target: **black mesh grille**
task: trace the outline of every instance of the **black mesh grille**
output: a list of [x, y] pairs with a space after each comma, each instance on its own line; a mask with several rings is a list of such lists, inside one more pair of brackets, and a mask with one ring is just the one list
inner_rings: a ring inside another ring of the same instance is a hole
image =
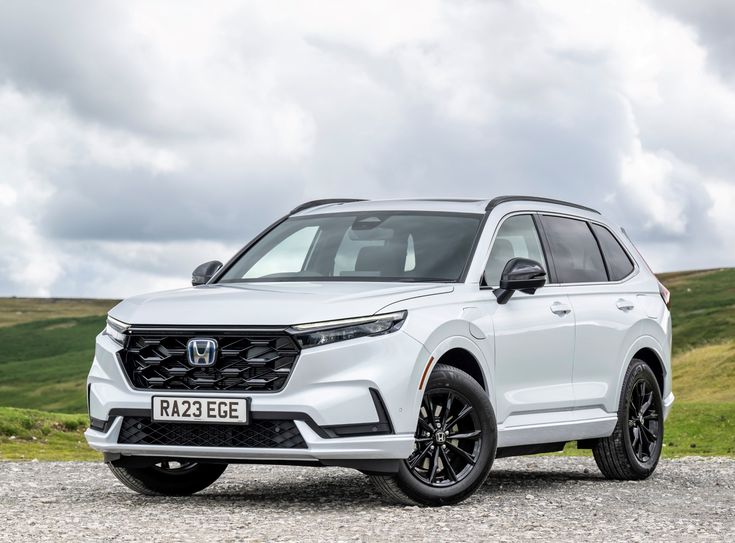
[[125, 417], [118, 438], [119, 444], [218, 447], [263, 448], [306, 448], [306, 444], [292, 420], [256, 420], [248, 425], [222, 424], [203, 424], [156, 422], [144, 417]]
[[[284, 333], [217, 333], [205, 332], [167, 333], [134, 333], [128, 338], [121, 356], [124, 368], [133, 386], [140, 389], [243, 391], [275, 392], [283, 388], [293, 368], [299, 353], [299, 347], [292, 337]], [[213, 367], [194, 367], [188, 363], [186, 351], [188, 340], [197, 337], [215, 338], [218, 344], [217, 359]]]

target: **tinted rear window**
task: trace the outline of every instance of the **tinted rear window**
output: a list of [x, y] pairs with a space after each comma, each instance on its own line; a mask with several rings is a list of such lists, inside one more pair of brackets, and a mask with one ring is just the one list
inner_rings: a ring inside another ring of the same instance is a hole
[[599, 225], [590, 224], [599, 242], [607, 264], [610, 280], [617, 281], [626, 277], [633, 271], [634, 266], [629, 257], [618, 241], [608, 229]]
[[602, 257], [597, 243], [586, 221], [554, 216], [542, 216], [543, 225], [549, 241], [551, 252], [555, 266], [558, 283], [604, 282], [608, 280]]

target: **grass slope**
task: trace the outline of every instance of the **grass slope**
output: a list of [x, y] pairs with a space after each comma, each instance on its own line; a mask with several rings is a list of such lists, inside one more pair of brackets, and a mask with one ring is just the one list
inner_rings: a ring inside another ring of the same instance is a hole
[[85, 415], [76, 415], [48, 413], [42, 411], [0, 407], [0, 460], [100, 460], [102, 455], [87, 446], [82, 433], [89, 422]]
[[670, 274], [663, 274], [659, 277], [672, 293], [673, 350], [675, 354], [696, 347], [735, 339], [735, 269], [724, 269], [693, 272], [686, 272]]
[[[729, 403], [676, 403], [666, 422], [663, 455], [667, 458], [672, 458], [691, 455], [704, 456], [735, 456], [735, 404]], [[586, 449], [580, 450], [576, 448], [576, 443], [572, 442], [566, 445], [564, 452], [554, 454], [591, 456], [591, 451]]]
[[0, 327], [53, 318], [70, 317], [74, 318], [103, 315], [119, 302], [114, 300], [94, 299], [28, 298], [13, 298], [0, 298]]
[[94, 353], [94, 337], [103, 329], [105, 317], [101, 316], [89, 316], [74, 319], [68, 318], [37, 321], [0, 328], [0, 344], [3, 348], [0, 352], [0, 405], [31, 408], [69, 413], [80, 413], [85, 411], [85, 381]]
[[[667, 425], [665, 456], [735, 454], [735, 268], [661, 274], [660, 279], [671, 290], [674, 339], [673, 380], [677, 400]], [[109, 300], [53, 300], [9, 298], [0, 301], [0, 405], [70, 413], [83, 413], [85, 409], [84, 382], [93, 356], [94, 338], [104, 325], [104, 313], [117, 302]], [[0, 408], [0, 459], [21, 458], [55, 459], [100, 457], [84, 445], [82, 434], [87, 419], [82, 415], [66, 415], [30, 410]], [[571, 446], [566, 454], [585, 454]]]

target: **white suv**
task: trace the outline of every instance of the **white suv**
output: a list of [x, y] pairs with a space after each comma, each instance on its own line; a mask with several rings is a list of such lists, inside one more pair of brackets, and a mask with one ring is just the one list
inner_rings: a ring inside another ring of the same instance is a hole
[[661, 451], [665, 419], [672, 404], [669, 296], [624, 233], [591, 208], [543, 198], [509, 196], [491, 200], [455, 199], [370, 201], [320, 200], [300, 206], [259, 235], [225, 265], [215, 261], [201, 265], [193, 273], [193, 287], [127, 299], [111, 310], [105, 331], [98, 336], [94, 361], [88, 379], [89, 445], [102, 452], [113, 473], [130, 488], [145, 494], [181, 495], [196, 492], [215, 482], [230, 462], [352, 467], [368, 474], [382, 493], [403, 504], [448, 505], [468, 497], [483, 483], [496, 457], [558, 451], [569, 441], [591, 450], [604, 476], [616, 479], [644, 479], [655, 470]]

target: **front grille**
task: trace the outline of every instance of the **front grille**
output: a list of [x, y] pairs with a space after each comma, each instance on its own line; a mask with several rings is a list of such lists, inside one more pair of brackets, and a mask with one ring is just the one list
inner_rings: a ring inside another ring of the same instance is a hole
[[306, 444], [292, 420], [254, 420], [248, 425], [226, 424], [203, 424], [160, 422], [155, 422], [146, 417], [124, 417], [118, 440], [119, 444], [154, 445], [193, 447], [283, 448], [306, 448]]
[[[127, 340], [121, 358], [125, 370], [133, 386], [140, 389], [173, 390], [274, 392], [282, 389], [292, 371], [299, 354], [299, 347], [292, 337], [283, 332], [264, 333], [222, 332], [217, 333], [205, 332], [135, 332]], [[210, 367], [195, 367], [188, 363], [186, 350], [188, 341], [195, 337], [215, 338], [218, 344], [216, 363]]]

